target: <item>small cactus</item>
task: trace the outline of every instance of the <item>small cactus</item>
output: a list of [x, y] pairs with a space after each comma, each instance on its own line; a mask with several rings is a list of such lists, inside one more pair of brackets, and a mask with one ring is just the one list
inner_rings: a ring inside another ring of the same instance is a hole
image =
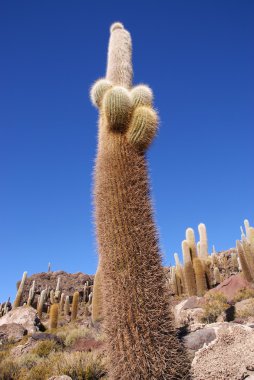
[[103, 114], [106, 118], [108, 125], [109, 129], [114, 130], [120, 131], [126, 127], [129, 121], [131, 115], [132, 107], [130, 96], [128, 90], [120, 86], [116, 86], [111, 89], [107, 91], [103, 99], [103, 103], [102, 110]]
[[152, 106], [153, 98], [153, 93], [149, 86], [143, 85], [139, 85], [134, 87], [133, 87], [130, 93], [132, 103], [135, 108], [138, 106]]
[[102, 282], [100, 265], [99, 263], [98, 267], [94, 280], [94, 296], [92, 302], [92, 321], [94, 322], [98, 322], [102, 320], [103, 316], [103, 301], [102, 286]]
[[51, 273], [51, 263], [49, 261], [48, 266], [48, 273]]
[[55, 303], [55, 293], [53, 289], [51, 289], [50, 292], [50, 303], [53, 304]]
[[29, 306], [31, 306], [32, 300], [33, 302], [35, 287], [35, 281], [33, 281], [32, 285], [29, 290], [29, 294], [27, 302], [28, 307]]
[[79, 296], [79, 292], [77, 291], [75, 292], [74, 292], [72, 304], [71, 313], [71, 319], [72, 321], [76, 320], [78, 311]]
[[52, 306], [51, 304], [50, 311], [50, 318], [49, 325], [50, 329], [56, 329], [58, 324], [58, 320], [59, 306], [58, 304], [53, 304]]
[[27, 276], [27, 272], [24, 272], [22, 278], [22, 279], [19, 286], [16, 296], [13, 306], [13, 308], [16, 308], [20, 306], [20, 305], [22, 294], [24, 287], [25, 281]]
[[61, 314], [64, 309], [64, 303], [65, 295], [63, 292], [61, 295], [59, 306], [59, 313]]
[[105, 79], [100, 79], [96, 81], [92, 87], [90, 92], [90, 96], [92, 103], [94, 106], [99, 108], [101, 106], [103, 98], [105, 94], [108, 90], [112, 88], [112, 86], [111, 82]]

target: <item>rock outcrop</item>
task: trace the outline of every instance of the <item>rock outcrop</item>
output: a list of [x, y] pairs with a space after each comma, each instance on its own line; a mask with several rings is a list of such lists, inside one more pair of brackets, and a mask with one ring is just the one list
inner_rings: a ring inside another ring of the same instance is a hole
[[0, 318], [0, 326], [7, 324], [13, 324], [13, 323], [21, 325], [25, 329], [26, 329], [28, 333], [32, 333], [36, 332], [36, 329], [34, 323], [35, 318], [36, 314], [36, 310], [34, 308], [26, 306], [23, 306], [13, 309], [7, 313], [7, 314]]

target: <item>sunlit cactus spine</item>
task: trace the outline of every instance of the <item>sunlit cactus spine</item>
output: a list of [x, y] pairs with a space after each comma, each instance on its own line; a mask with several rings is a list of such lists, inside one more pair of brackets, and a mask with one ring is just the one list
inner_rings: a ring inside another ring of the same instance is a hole
[[24, 285], [27, 277], [27, 272], [24, 272], [17, 292], [16, 297], [13, 304], [13, 308], [16, 308], [20, 306], [21, 299], [22, 297], [22, 293], [24, 289]]
[[243, 247], [240, 241], [237, 241], [236, 243], [237, 247], [238, 255], [240, 261], [241, 267], [241, 268], [243, 275], [247, 281], [251, 282], [253, 279], [252, 275], [249, 268], [247, 261], [245, 257]]
[[208, 246], [207, 235], [206, 228], [205, 224], [201, 223], [198, 225], [198, 229], [200, 237], [200, 250], [199, 255], [201, 259], [206, 259], [208, 256]]
[[217, 285], [221, 282], [221, 277], [220, 272], [218, 267], [214, 267], [214, 284]]
[[254, 228], [252, 227], [250, 227], [249, 230], [249, 242], [251, 246], [252, 253], [254, 256]]
[[207, 289], [206, 275], [205, 274], [204, 267], [202, 263], [200, 258], [195, 257], [193, 260], [193, 267], [195, 275], [197, 292], [197, 296], [203, 296], [205, 293]]
[[74, 291], [73, 297], [71, 311], [71, 320], [74, 321], [77, 319], [78, 308], [79, 302], [79, 293], [77, 290], [75, 293]]
[[190, 249], [191, 258], [192, 262], [194, 258], [197, 257], [197, 248], [195, 240], [195, 234], [193, 229], [191, 228], [187, 228], [186, 231], [186, 240], [188, 244]]
[[69, 296], [66, 296], [64, 306], [64, 314], [65, 316], [69, 316], [70, 314], [70, 303]]
[[102, 274], [100, 266], [100, 263], [99, 263], [97, 271], [95, 275], [94, 282], [93, 290], [92, 311], [92, 320], [95, 324], [95, 322], [99, 322], [102, 320], [103, 316], [103, 291], [102, 287], [103, 285], [102, 278]]
[[43, 307], [46, 297], [46, 291], [44, 288], [41, 293], [39, 298], [37, 308], [37, 312], [40, 319], [42, 317]]
[[56, 329], [58, 325], [58, 319], [59, 309], [59, 305], [55, 303], [56, 304], [51, 305], [50, 308], [50, 314], [49, 327], [52, 331], [52, 329]]

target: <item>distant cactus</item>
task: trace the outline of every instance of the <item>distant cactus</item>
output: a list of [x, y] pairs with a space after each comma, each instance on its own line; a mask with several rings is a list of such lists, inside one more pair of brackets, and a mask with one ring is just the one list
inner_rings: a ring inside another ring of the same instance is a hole
[[92, 303], [93, 296], [93, 292], [90, 293], [88, 299], [89, 297], [88, 301], [88, 304], [91, 305]]
[[55, 293], [53, 289], [51, 289], [50, 292], [50, 303], [53, 304], [55, 303]]
[[220, 283], [221, 281], [221, 277], [220, 272], [218, 268], [219, 267], [214, 267], [214, 284], [216, 285]]
[[70, 303], [69, 296], [66, 296], [64, 307], [64, 314], [65, 316], [69, 316], [70, 314]]
[[233, 252], [231, 255], [231, 264], [232, 266], [234, 271], [238, 271], [239, 269], [237, 254]]
[[78, 311], [79, 297], [79, 292], [77, 291], [75, 292], [74, 292], [72, 304], [71, 313], [71, 319], [72, 321], [76, 320]]
[[245, 257], [243, 247], [240, 241], [237, 241], [237, 247], [238, 255], [240, 262], [243, 275], [247, 281], [251, 282], [253, 279]]
[[186, 240], [190, 249], [191, 259], [192, 261], [196, 256], [197, 258], [197, 248], [195, 240], [195, 234], [193, 229], [191, 228], [187, 228], [186, 231]]
[[205, 259], [208, 257], [208, 246], [207, 237], [206, 228], [205, 224], [201, 223], [198, 226], [199, 233], [200, 237], [200, 252], [199, 254], [200, 258]]
[[51, 304], [50, 311], [50, 319], [49, 323], [50, 329], [54, 329], [57, 328], [58, 322], [59, 305], [57, 304], [53, 304], [52, 306]]
[[205, 293], [207, 289], [207, 286], [205, 273], [203, 265], [201, 261], [201, 259], [196, 257], [196, 258], [193, 259], [193, 266], [195, 275], [197, 292], [197, 296], [203, 296]]
[[250, 225], [248, 220], [246, 219], [245, 218], [244, 222], [246, 237], [249, 241], [249, 236], [250, 238], [249, 233]]
[[43, 290], [42, 291], [40, 295], [40, 298], [39, 298], [37, 306], [37, 310], [39, 318], [41, 318], [42, 317], [43, 307], [45, 301], [46, 295], [46, 291], [45, 289]]
[[254, 278], [254, 255], [251, 249], [251, 245], [245, 236], [242, 236], [242, 244], [246, 261], [248, 265], [250, 272], [253, 278]]
[[51, 271], [51, 263], [49, 261], [48, 266], [48, 273], [52, 272]]
[[16, 308], [20, 306], [21, 298], [22, 298], [22, 294], [24, 287], [25, 281], [27, 277], [27, 272], [24, 272], [17, 292], [15, 300], [13, 304], [13, 308]]
[[65, 295], [63, 292], [61, 295], [59, 306], [59, 313], [61, 314], [63, 312], [64, 308]]
[[95, 275], [94, 281], [93, 294], [94, 294], [92, 302], [92, 321], [94, 322], [98, 322], [102, 320], [103, 316], [103, 293], [102, 284], [103, 286], [102, 279], [102, 275], [100, 267], [100, 263], [99, 263], [97, 271]]
[[33, 302], [35, 287], [35, 279], [32, 284], [32, 285], [29, 290], [29, 294], [27, 302], [28, 307], [29, 306], [31, 306], [32, 300]]

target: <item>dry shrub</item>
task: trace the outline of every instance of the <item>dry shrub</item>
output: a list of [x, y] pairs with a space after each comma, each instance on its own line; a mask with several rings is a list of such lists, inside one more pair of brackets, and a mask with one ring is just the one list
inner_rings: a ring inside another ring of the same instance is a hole
[[61, 348], [61, 346], [54, 341], [50, 340], [45, 340], [40, 342], [33, 348], [32, 353], [40, 357], [47, 357], [51, 352], [55, 352], [60, 350]]
[[203, 307], [204, 313], [203, 311], [202, 321], [206, 323], [212, 323], [216, 321], [217, 317], [221, 315], [228, 307], [227, 300], [224, 294], [216, 291], [217, 292], [207, 293], [205, 296], [205, 303]]
[[81, 328], [77, 328], [73, 327], [75, 328], [69, 328], [59, 332], [57, 335], [64, 341], [65, 346], [67, 346], [68, 347], [73, 345], [79, 338], [86, 337], [92, 337], [93, 335], [92, 331], [85, 327]]
[[18, 365], [14, 360], [10, 358], [11, 359], [5, 359], [1, 361], [0, 366], [0, 380], [14, 380], [18, 379], [19, 370], [19, 366]]
[[239, 290], [237, 294], [235, 296], [233, 301], [236, 303], [237, 302], [239, 302], [246, 299], [253, 298], [254, 298], [254, 289], [248, 289], [244, 288], [244, 289]]

